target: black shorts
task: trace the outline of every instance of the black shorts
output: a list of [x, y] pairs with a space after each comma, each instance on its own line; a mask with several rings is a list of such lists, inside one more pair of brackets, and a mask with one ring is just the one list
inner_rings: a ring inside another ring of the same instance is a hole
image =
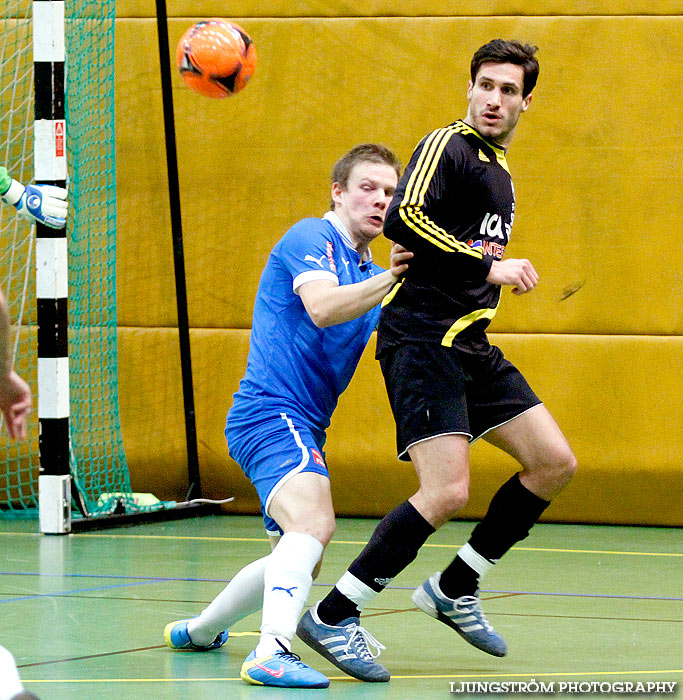
[[472, 442], [491, 430], [513, 419], [541, 402], [521, 374], [503, 355], [497, 347], [489, 345], [485, 353], [469, 353], [435, 344], [406, 344], [385, 352], [379, 359], [396, 424], [398, 459], [410, 462], [407, 450], [414, 444], [436, 436], [450, 434], [464, 434]]

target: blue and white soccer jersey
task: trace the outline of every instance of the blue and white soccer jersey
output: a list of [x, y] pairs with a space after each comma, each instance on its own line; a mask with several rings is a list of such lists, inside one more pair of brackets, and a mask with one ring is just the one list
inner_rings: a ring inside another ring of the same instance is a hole
[[379, 306], [353, 321], [321, 329], [312, 322], [298, 294], [300, 286], [309, 281], [326, 279], [341, 285], [358, 283], [383, 271], [368, 257], [362, 260], [338, 216], [329, 211], [322, 219], [305, 219], [294, 225], [275, 246], [263, 271], [255, 301], [247, 369], [227, 418], [226, 433], [230, 453], [257, 488], [268, 532], [279, 532], [278, 526], [268, 515], [270, 501], [279, 488], [298, 472], [312, 471], [327, 475], [323, 449], [326, 431], [340, 395], [346, 389], [379, 316]]

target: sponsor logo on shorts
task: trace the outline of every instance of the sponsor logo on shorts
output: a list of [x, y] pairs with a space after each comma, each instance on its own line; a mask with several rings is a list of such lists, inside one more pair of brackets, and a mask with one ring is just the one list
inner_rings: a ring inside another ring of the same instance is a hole
[[325, 467], [326, 465], [324, 460], [321, 454], [318, 450], [312, 448], [310, 451], [313, 457], [314, 462], [320, 466], [321, 466]]

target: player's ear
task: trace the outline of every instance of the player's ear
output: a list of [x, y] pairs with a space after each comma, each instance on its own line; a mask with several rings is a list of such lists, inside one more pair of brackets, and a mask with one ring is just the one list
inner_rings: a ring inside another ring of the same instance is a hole
[[520, 111], [524, 112], [527, 111], [532, 99], [532, 93], [529, 93], [524, 99], [523, 97], [522, 110]]
[[472, 95], [473, 83], [470, 79], [468, 82], [467, 91], [467, 99], [470, 100]]

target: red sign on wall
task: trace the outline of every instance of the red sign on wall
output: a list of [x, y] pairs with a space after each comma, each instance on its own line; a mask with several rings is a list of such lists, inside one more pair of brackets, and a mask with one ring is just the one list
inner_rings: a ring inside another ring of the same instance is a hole
[[64, 157], [65, 135], [65, 120], [59, 120], [55, 122], [55, 153], [56, 157]]

